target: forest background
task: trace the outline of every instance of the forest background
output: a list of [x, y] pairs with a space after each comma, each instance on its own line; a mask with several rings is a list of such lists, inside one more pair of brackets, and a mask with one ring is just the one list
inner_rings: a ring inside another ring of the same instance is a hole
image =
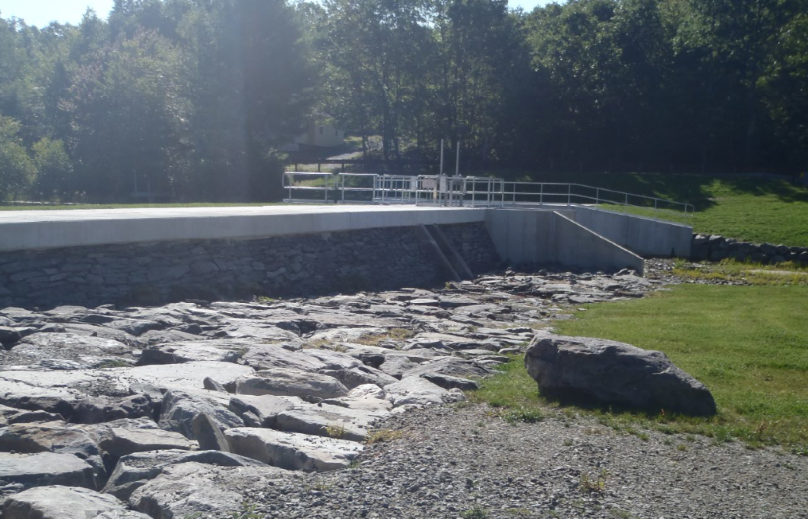
[[327, 0], [317, 3], [276, 0], [116, 0], [107, 20], [89, 10], [78, 25], [54, 23], [40, 29], [15, 18], [0, 18], [0, 199], [127, 202], [137, 190], [161, 193], [173, 201], [268, 201], [278, 198], [284, 156], [276, 151], [303, 131], [308, 121], [333, 121], [360, 140], [367, 154], [386, 161], [409, 159], [438, 161], [440, 139], [453, 148], [459, 141], [464, 158], [490, 172], [587, 171], [792, 172], [808, 170], [808, 0], [573, 0], [525, 11], [508, 9], [507, 0]]

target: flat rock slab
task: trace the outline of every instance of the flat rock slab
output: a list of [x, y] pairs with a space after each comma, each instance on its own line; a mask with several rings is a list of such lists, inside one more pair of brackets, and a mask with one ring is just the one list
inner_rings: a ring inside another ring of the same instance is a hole
[[355, 441], [364, 441], [372, 425], [390, 413], [384, 410], [366, 410], [321, 403], [322, 404], [299, 406], [293, 409], [281, 412], [277, 416], [277, 428], [283, 431], [296, 432], [327, 437], [332, 437]]
[[434, 404], [442, 404], [464, 400], [464, 394], [458, 390], [447, 390], [420, 377], [415, 376], [405, 378], [398, 382], [385, 387], [388, 399], [396, 407], [410, 405], [418, 406]]
[[266, 466], [262, 462], [234, 454], [217, 451], [200, 451], [192, 452], [177, 450], [165, 450], [136, 453], [122, 457], [118, 462], [103, 491], [113, 495], [122, 500], [128, 500], [133, 492], [161, 474], [166, 467], [179, 464], [192, 462], [210, 465], [230, 467]]
[[253, 489], [257, 492], [276, 482], [287, 481], [295, 475], [274, 467], [256, 467], [252, 466], [232, 467], [213, 466], [194, 462], [188, 462], [166, 467], [161, 474], [134, 491], [128, 501], [132, 507], [154, 518], [174, 518], [178, 519], [196, 517], [241, 517], [238, 513], [243, 512], [242, 503], [247, 489]]
[[661, 352], [641, 349], [628, 344], [606, 340], [580, 337], [556, 336], [545, 332], [537, 335], [533, 340], [525, 356], [525, 364], [529, 374], [536, 380], [541, 390], [561, 397], [586, 395], [603, 402], [619, 403], [642, 408], [660, 408], [671, 411], [700, 416], [712, 415], [716, 413], [715, 401], [707, 388], [693, 377], [677, 367]]
[[325, 398], [333, 398], [347, 395], [349, 390], [338, 380], [330, 376], [307, 372], [291, 368], [278, 368], [274, 369], [258, 371], [255, 376], [242, 378], [235, 382], [235, 394], [290, 396]]
[[25, 338], [12, 349], [3, 359], [2, 364], [6, 366], [15, 366], [26, 369], [43, 369], [66, 370], [95, 368], [113, 364], [117, 361], [133, 363], [135, 359], [131, 356], [132, 348], [125, 344], [116, 340], [85, 336], [69, 333], [35, 333]]
[[125, 518], [136, 519], [149, 517], [141, 514], [135, 515], [128, 513], [126, 505], [113, 496], [78, 487], [58, 486], [46, 486], [27, 490], [12, 496], [4, 503], [2, 518], [9, 519], [94, 519], [103, 514], [105, 518]]
[[33, 454], [18, 454], [0, 453], [0, 479], [10, 483], [17, 483], [27, 488], [32, 487], [54, 485], [73, 485], [92, 489], [96, 488], [93, 466], [73, 455], [47, 452]]
[[345, 440], [255, 428], [236, 428], [224, 432], [230, 444], [231, 452], [255, 459], [274, 466], [289, 470], [320, 471], [334, 470], [348, 467], [351, 462], [364, 448], [361, 444]]
[[119, 457], [138, 452], [175, 449], [182, 450], [190, 450], [197, 447], [197, 443], [189, 440], [179, 433], [160, 429], [139, 429], [112, 427], [100, 442], [100, 447], [114, 456]]
[[228, 362], [233, 363], [238, 361], [243, 353], [249, 348], [249, 343], [244, 341], [210, 340], [208, 341], [186, 341], [152, 346], [144, 349], [138, 362], [139, 365], [165, 364], [175, 364], [200, 361], [213, 362]]
[[258, 396], [250, 395], [238, 395], [232, 397], [229, 404], [229, 409], [243, 419], [248, 426], [255, 427], [277, 428], [277, 416], [284, 411], [288, 411], [306, 404], [303, 400], [297, 397], [285, 397], [270, 395], [262, 395]]

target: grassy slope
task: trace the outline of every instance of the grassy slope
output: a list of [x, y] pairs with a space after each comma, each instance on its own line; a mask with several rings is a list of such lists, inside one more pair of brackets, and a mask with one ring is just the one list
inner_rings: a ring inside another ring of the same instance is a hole
[[[708, 386], [716, 399], [720, 414], [711, 419], [646, 415], [642, 413], [608, 413], [602, 409], [594, 411], [612, 422], [627, 427], [636, 426], [655, 427], [665, 431], [697, 432], [720, 438], [737, 437], [752, 444], [765, 443], [781, 443], [808, 452], [808, 327], [805, 323], [804, 309], [808, 307], [808, 286], [756, 286], [750, 287], [694, 285], [679, 285], [670, 291], [657, 293], [643, 299], [591, 306], [576, 319], [559, 323], [557, 333], [605, 338], [665, 352], [673, 362]], [[478, 399], [514, 409], [529, 409], [542, 405], [534, 384], [518, 361], [510, 364], [507, 375], [485, 383]]]
[[651, 195], [693, 204], [697, 210], [691, 224], [696, 232], [716, 234], [757, 242], [784, 243], [791, 246], [808, 246], [808, 189], [794, 186], [785, 181], [742, 177], [714, 177], [697, 175], [623, 174], [560, 174], [533, 176], [533, 180], [537, 181], [578, 183], [633, 193]]

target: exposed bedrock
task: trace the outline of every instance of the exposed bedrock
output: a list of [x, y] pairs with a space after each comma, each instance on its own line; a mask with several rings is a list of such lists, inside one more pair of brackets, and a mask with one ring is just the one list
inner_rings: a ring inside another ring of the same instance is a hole
[[81, 519], [227, 517], [242, 512], [243, 497], [262, 492], [269, 485], [316, 477], [306, 473], [336, 470], [350, 466], [389, 416], [412, 408], [456, 402], [515, 353], [523, 353], [536, 327], [582, 303], [640, 296], [657, 285], [627, 271], [616, 274], [564, 274], [485, 276], [435, 291], [415, 289], [275, 301], [176, 303], [157, 307], [63, 306], [44, 311], [9, 307], [0, 309], [3, 348], [0, 352], [0, 503], [4, 516], [18, 519], [74, 518], [53, 503], [70, 503]]

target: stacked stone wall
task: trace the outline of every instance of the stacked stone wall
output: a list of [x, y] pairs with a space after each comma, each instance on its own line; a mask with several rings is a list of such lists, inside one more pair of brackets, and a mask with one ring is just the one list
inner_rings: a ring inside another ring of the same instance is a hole
[[697, 261], [720, 261], [724, 259], [732, 259], [743, 262], [770, 264], [782, 263], [788, 261], [808, 264], [808, 247], [799, 247], [782, 245], [775, 245], [767, 243], [759, 244], [748, 242], [742, 242], [731, 238], [727, 238], [717, 235], [708, 235], [694, 234], [691, 249], [691, 259]]
[[471, 270], [475, 273], [485, 272], [496, 268], [500, 261], [495, 249], [493, 242], [484, 223], [445, 225], [439, 226], [449, 243], [463, 258]]
[[[0, 308], [9, 306], [45, 308], [69, 304], [88, 306], [107, 304], [153, 305], [188, 299], [215, 300], [256, 296], [281, 297], [400, 288], [406, 286], [428, 286], [443, 282], [440, 272], [416, 228], [400, 227], [329, 233], [284, 236], [262, 239], [159, 242], [0, 253]], [[484, 227], [473, 224], [448, 226], [447, 233], [453, 241], [467, 239], [473, 243], [461, 243], [457, 250], [472, 265], [487, 264], [493, 251], [493, 245]]]

